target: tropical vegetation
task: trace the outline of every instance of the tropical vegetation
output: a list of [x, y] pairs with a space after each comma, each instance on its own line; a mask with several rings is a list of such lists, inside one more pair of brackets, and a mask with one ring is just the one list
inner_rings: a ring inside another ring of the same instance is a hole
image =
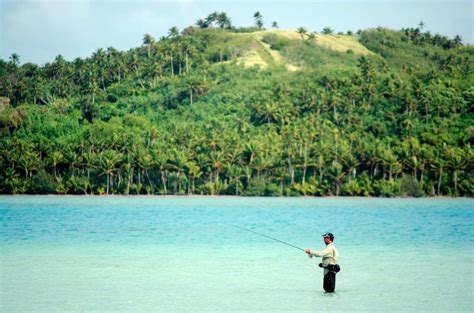
[[[99, 49], [89, 57], [68, 61], [59, 55], [51, 62], [41, 65], [21, 63], [17, 54], [0, 62], [0, 192], [14, 194], [117, 194], [291, 196], [301, 195], [328, 196], [473, 196], [474, 190], [473, 160], [474, 122], [473, 46], [463, 44], [459, 36], [453, 39], [423, 31], [423, 26], [398, 30], [379, 28], [336, 35], [329, 26], [320, 33], [307, 31], [303, 26], [286, 37], [283, 31], [263, 31], [263, 15], [255, 13], [255, 27], [234, 27], [226, 13], [215, 12], [182, 31], [173, 26], [165, 36], [156, 41], [150, 34], [144, 35], [142, 46], [121, 52], [113, 48]], [[337, 44], [347, 39], [366, 54], [353, 49], [336, 49], [320, 44], [329, 40]], [[245, 66], [242, 61], [252, 53], [261, 57], [265, 65]]]

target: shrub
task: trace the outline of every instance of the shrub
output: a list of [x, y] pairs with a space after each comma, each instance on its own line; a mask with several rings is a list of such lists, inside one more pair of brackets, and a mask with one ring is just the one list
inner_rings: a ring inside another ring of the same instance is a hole
[[357, 181], [353, 179], [350, 179], [341, 186], [341, 189], [342, 195], [353, 196], [361, 195], [362, 194], [362, 190]]
[[290, 41], [290, 40], [287, 39], [282, 37], [275, 34], [268, 34], [264, 36], [263, 35], [262, 41], [270, 45], [271, 50], [281, 50], [285, 47], [289, 45]]
[[118, 97], [114, 94], [113, 93], [109, 93], [107, 96], [106, 100], [107, 98], [107, 102], [108, 101], [112, 103], [114, 103], [118, 101]]
[[246, 189], [243, 193], [243, 195], [248, 196], [263, 196], [265, 193], [266, 186], [265, 181], [261, 178], [259, 179], [253, 179], [249, 184]]
[[400, 190], [402, 195], [412, 197], [420, 197], [424, 196], [424, 193], [421, 184], [416, 179], [409, 175], [404, 174], [401, 179], [400, 182]]
[[374, 183], [374, 185], [375, 193], [380, 196], [385, 197], [392, 197], [400, 195], [400, 183], [397, 181], [393, 180], [389, 181], [385, 180], [379, 180]]
[[281, 196], [282, 194], [281, 188], [277, 184], [271, 183], [267, 183], [265, 187], [264, 195], [267, 196]]
[[37, 174], [32, 177], [31, 184], [31, 189], [33, 193], [38, 194], [51, 194], [56, 192], [56, 184], [53, 176], [49, 174], [43, 169], [40, 169]]
[[297, 183], [292, 186], [292, 189], [296, 191], [300, 194], [303, 195], [314, 195], [318, 192], [318, 188], [316, 184], [309, 182], [304, 184]]

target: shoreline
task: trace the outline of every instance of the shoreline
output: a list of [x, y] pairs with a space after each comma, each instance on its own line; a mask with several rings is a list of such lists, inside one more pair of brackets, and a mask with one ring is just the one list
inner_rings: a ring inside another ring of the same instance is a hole
[[88, 195], [66, 194], [14, 194], [16, 195], [8, 194], [0, 194], [0, 197], [60, 197], [83, 198], [184, 198], [230, 198], [239, 199], [237, 198], [248, 199], [256, 198], [265, 199], [388, 199], [409, 199], [413, 200], [420, 199], [474, 199], [474, 197], [469, 197], [465, 196], [461, 197], [437, 196], [411, 197], [408, 196], [404, 197], [391, 197], [361, 196], [252, 196], [230, 195], [199, 195], [195, 194], [189, 195], [147, 195], [143, 194], [135, 195], [130, 195], [116, 194], [104, 195], [92, 194]]

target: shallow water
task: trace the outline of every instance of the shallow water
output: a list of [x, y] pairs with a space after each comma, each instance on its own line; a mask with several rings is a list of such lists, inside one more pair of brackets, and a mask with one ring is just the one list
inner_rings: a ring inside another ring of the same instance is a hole
[[[124, 197], [0, 196], [0, 312], [59, 311], [125, 311], [129, 312], [172, 311], [351, 311], [449, 312], [474, 311], [473, 284], [474, 201], [469, 199], [378, 199], [356, 198], [246, 198], [224, 197]], [[329, 230], [335, 234], [335, 243], [341, 254], [342, 271], [337, 275], [336, 294], [325, 294], [322, 289], [322, 272], [317, 266], [317, 259], [309, 259], [302, 251], [228, 225], [240, 225], [304, 248], [323, 249], [321, 234]]]

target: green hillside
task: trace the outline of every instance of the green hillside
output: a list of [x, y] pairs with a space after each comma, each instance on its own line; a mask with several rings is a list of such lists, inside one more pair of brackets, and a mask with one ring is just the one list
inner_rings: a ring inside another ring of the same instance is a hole
[[20, 65], [16, 54], [7, 61], [0, 61], [0, 193], [128, 194], [285, 195], [437, 196], [472, 196], [474, 192], [473, 160], [474, 122], [473, 46], [462, 44], [459, 38], [452, 39], [409, 28], [398, 31], [382, 28], [364, 30], [355, 34], [313, 33], [303, 30], [264, 30], [257, 28], [234, 28], [223, 23], [222, 28], [204, 23], [180, 31], [173, 27], [168, 35], [157, 40], [145, 34], [142, 47], [120, 52], [113, 48], [99, 49], [90, 57], [69, 62], [60, 56], [43, 66], [28, 63]]

